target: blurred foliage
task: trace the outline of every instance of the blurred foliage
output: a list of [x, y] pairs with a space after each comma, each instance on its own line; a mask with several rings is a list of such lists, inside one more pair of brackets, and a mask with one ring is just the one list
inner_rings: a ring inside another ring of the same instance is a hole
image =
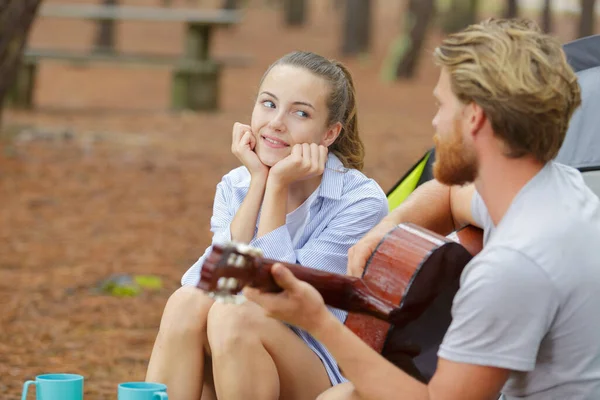
[[103, 293], [118, 297], [133, 297], [139, 295], [144, 289], [152, 291], [156, 291], [162, 289], [162, 281], [159, 277], [151, 275], [135, 275], [117, 274], [119, 275], [114, 275], [100, 282], [98, 289]]

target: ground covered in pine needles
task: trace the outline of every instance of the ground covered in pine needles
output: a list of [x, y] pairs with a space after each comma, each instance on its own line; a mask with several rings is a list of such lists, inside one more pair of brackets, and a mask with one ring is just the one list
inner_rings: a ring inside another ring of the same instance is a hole
[[[37, 107], [32, 111], [5, 110], [0, 143], [0, 357], [0, 397], [7, 400], [19, 399], [23, 381], [46, 372], [70, 372], [85, 375], [85, 394], [87, 399], [115, 399], [117, 383], [143, 378], [166, 299], [179, 285], [180, 276], [202, 253], [210, 241], [209, 221], [215, 187], [222, 175], [238, 164], [230, 152], [230, 130], [236, 120], [248, 124], [254, 96], [261, 74], [270, 63], [290, 50], [305, 49], [344, 60], [354, 74], [358, 93], [359, 121], [367, 152], [365, 171], [387, 191], [432, 143], [430, 122], [435, 109], [431, 94], [438, 73], [429, 56], [440, 35], [434, 32], [428, 39], [417, 77], [409, 82], [384, 82], [381, 77], [390, 45], [398, 31], [401, 14], [400, 6], [386, 0], [375, 2], [372, 53], [351, 59], [339, 56], [341, 15], [329, 1], [311, 0], [307, 25], [294, 29], [283, 26], [281, 10], [265, 1], [248, 1], [242, 24], [216, 33], [213, 53], [224, 58], [241, 56], [248, 64], [224, 68], [220, 111], [207, 113], [169, 112], [170, 74], [168, 70], [100, 65], [85, 67], [46, 62], [41, 66], [35, 96]], [[120, 23], [118, 41], [119, 49], [178, 54], [183, 45], [183, 30], [177, 23]], [[36, 47], [85, 49], [93, 42], [94, 26], [91, 22], [38, 19], [29, 42]], [[115, 276], [151, 275], [162, 279], [160, 288], [147, 288], [130, 297], [111, 296], [99, 289], [104, 281]], [[566, 16], [558, 33], [565, 39], [571, 39], [575, 19]], [[130, 0], [127, 4], [153, 4], [151, 0]], [[202, 0], [198, 7], [214, 7], [211, 2]], [[181, 0], [173, 6], [187, 6], [187, 0]]]

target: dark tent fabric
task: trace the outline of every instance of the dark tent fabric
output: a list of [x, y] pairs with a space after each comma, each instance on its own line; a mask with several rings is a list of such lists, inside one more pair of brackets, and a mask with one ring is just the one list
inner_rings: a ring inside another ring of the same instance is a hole
[[570, 122], [566, 137], [556, 160], [562, 163], [578, 168], [583, 171], [588, 170], [600, 169], [600, 35], [596, 35], [570, 42], [564, 46], [568, 61], [576, 71], [582, 92], [582, 105], [575, 112]]
[[[582, 93], [582, 104], [575, 112], [569, 124], [569, 128], [563, 144], [556, 159], [557, 161], [577, 168], [581, 170], [595, 169], [600, 168], [600, 66], [584, 70], [577, 73]], [[600, 39], [598, 44], [600, 47]]]
[[574, 70], [576, 72], [577, 72], [600, 66], [600, 35], [594, 35], [575, 40], [564, 45], [563, 48], [566, 54], [568, 62]]

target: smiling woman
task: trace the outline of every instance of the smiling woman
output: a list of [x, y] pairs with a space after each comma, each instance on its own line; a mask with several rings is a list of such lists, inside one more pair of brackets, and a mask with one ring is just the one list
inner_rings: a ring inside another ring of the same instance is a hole
[[[242, 242], [261, 249], [265, 257], [342, 274], [346, 272], [348, 249], [385, 216], [388, 209], [386, 196], [377, 183], [362, 173], [364, 150], [358, 131], [354, 86], [350, 73], [342, 64], [308, 52], [295, 52], [282, 57], [268, 68], [261, 80], [250, 124], [235, 123], [232, 132], [232, 152], [243, 164], [225, 175], [217, 186], [211, 223], [212, 244], [232, 241]], [[182, 287], [171, 296], [166, 305], [145, 380], [167, 383], [170, 398], [175, 400], [222, 399], [312, 399], [328, 388], [344, 381], [335, 361], [324, 346], [304, 331], [267, 317], [262, 309], [253, 303], [226, 305], [217, 303], [196, 288], [205, 256], [211, 252], [211, 245], [182, 278]], [[336, 309], [329, 310], [342, 322], [347, 313]]]

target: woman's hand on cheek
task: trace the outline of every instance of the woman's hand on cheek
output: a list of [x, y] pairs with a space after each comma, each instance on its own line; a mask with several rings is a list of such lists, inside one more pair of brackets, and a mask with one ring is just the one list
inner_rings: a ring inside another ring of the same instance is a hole
[[326, 164], [328, 151], [327, 147], [321, 145], [304, 143], [294, 145], [290, 155], [278, 162], [270, 169], [269, 176], [269, 180], [274, 181], [280, 185], [288, 185], [293, 182], [303, 180], [322, 175]]
[[253, 177], [261, 176], [266, 178], [269, 172], [269, 168], [261, 162], [258, 156], [254, 150], [256, 145], [256, 138], [250, 126], [235, 122], [232, 134], [232, 152], [249, 171]]

